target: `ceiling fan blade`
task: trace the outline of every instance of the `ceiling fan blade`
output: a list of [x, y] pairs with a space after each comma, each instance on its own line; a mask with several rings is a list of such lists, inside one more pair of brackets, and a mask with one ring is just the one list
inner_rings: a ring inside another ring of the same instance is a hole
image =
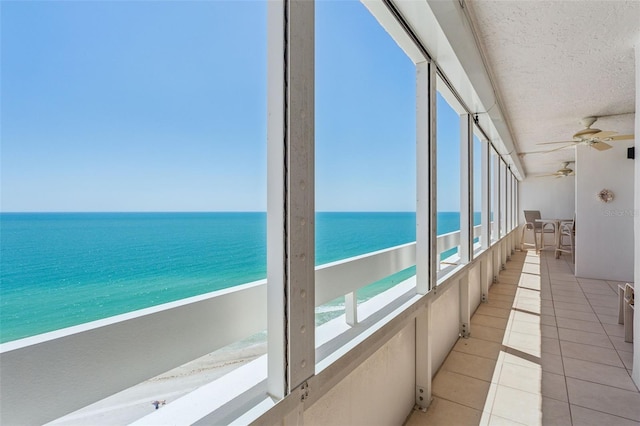
[[591, 144], [590, 145], [590, 146], [600, 151], [608, 150], [608, 149], [612, 148], [612, 146], [604, 142], [595, 142]]
[[554, 144], [567, 143], [571, 143], [575, 144], [580, 142], [569, 140], [567, 141], [560, 141], [554, 142], [538, 143], [535, 145], [543, 145]]
[[571, 144], [573, 145], [566, 145], [562, 147], [556, 148], [551, 150], [543, 151], [544, 152], [548, 153], [558, 151], [566, 148], [570, 148], [575, 146], [575, 144]]
[[617, 132], [613, 131], [601, 131], [597, 133], [590, 136], [590, 138], [605, 139], [609, 138], [617, 134]]
[[625, 140], [630, 140], [635, 138], [635, 135], [633, 134], [630, 134], [626, 135], [621, 135], [609, 137], [604, 139], [606, 141]]

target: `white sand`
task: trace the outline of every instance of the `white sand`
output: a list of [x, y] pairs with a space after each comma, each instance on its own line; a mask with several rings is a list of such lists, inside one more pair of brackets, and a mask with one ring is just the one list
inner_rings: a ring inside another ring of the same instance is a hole
[[[54, 421], [48, 424], [63, 425], [126, 425], [155, 411], [155, 407], [152, 402], [158, 400], [165, 400], [169, 404], [184, 395], [213, 380], [266, 353], [266, 341], [248, 344], [244, 343], [235, 344], [212, 353], [144, 382], [95, 403]], [[160, 405], [160, 411], [164, 406]]]

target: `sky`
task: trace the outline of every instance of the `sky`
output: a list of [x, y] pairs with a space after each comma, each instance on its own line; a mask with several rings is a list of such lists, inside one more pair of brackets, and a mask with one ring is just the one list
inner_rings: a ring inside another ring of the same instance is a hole
[[[200, 1], [196, 2], [150, 1], [62, 1], [38, 2], [3, 1], [0, 17], [2, 48], [0, 131], [1, 211], [265, 211], [267, 194], [266, 169], [266, 65], [267, 36], [266, 3], [261, 1]], [[316, 6], [316, 211], [415, 211], [415, 66], [359, 1], [319, 1]], [[439, 211], [459, 210], [459, 124], [457, 114], [439, 97], [438, 123]]]

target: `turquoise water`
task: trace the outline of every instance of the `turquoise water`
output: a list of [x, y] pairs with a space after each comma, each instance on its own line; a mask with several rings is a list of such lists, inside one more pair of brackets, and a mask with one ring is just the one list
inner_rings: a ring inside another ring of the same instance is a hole
[[[266, 278], [266, 213], [2, 213], [0, 217], [0, 342], [9, 341], [261, 279]], [[316, 219], [316, 265], [410, 242], [415, 240], [415, 213], [318, 213]], [[365, 299], [385, 288], [413, 274], [410, 269], [359, 291], [358, 299]], [[459, 213], [439, 213], [438, 234], [459, 229]], [[320, 323], [336, 314], [320, 315]]]

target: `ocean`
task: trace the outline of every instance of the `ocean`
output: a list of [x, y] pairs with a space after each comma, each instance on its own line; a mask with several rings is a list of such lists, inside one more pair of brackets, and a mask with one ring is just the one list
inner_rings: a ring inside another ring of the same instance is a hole
[[[5, 342], [250, 282], [266, 278], [266, 213], [0, 213], [0, 342]], [[316, 264], [322, 264], [410, 242], [415, 241], [415, 213], [321, 213], [316, 215]], [[363, 300], [414, 274], [414, 268], [409, 269], [360, 290], [357, 297]], [[443, 212], [438, 214], [438, 234], [459, 230], [459, 213]], [[340, 314], [342, 301], [338, 298], [325, 309], [319, 308], [316, 321], [320, 323]]]

